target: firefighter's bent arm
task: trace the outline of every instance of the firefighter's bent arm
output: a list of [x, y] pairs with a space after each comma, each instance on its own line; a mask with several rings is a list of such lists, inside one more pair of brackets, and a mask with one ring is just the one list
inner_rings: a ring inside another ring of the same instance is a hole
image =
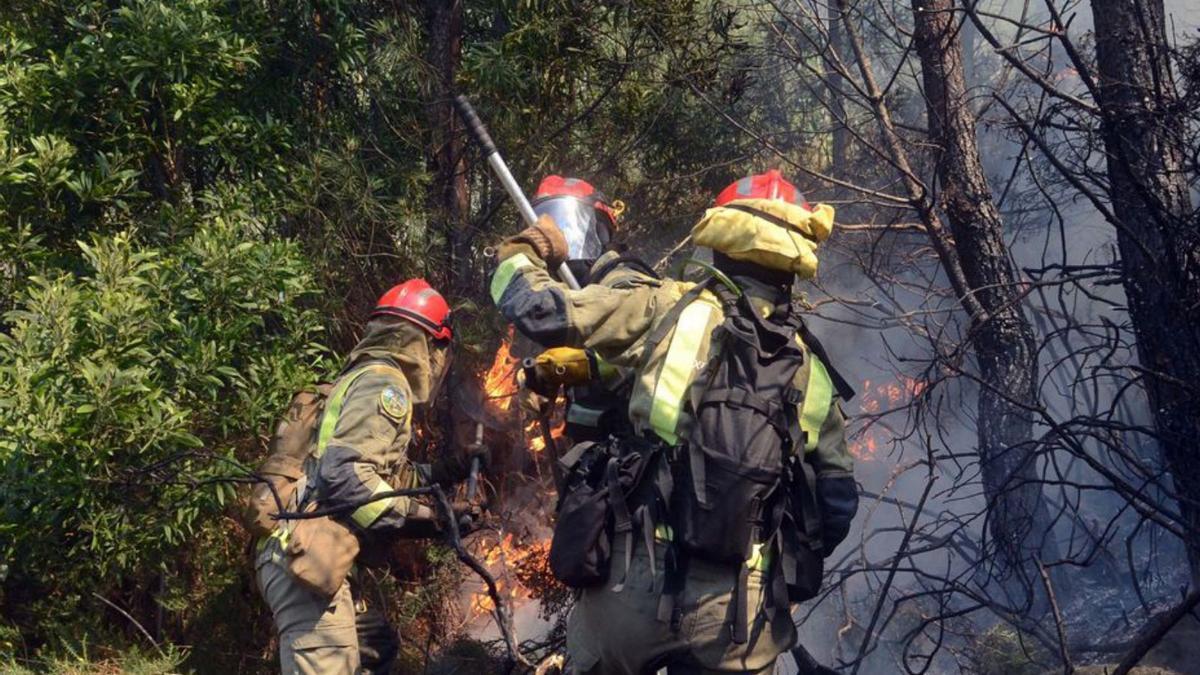
[[509, 243], [501, 247], [501, 261], [493, 276], [490, 289], [492, 298], [504, 316], [524, 335], [546, 347], [565, 346], [594, 349], [600, 356], [618, 365], [632, 365], [638, 354], [630, 349], [651, 327], [656, 319], [678, 296], [672, 289], [647, 276], [615, 287], [592, 283], [581, 290], [572, 290], [551, 278], [542, 259], [527, 245]]
[[[330, 437], [319, 460], [317, 487], [318, 497], [325, 505], [358, 502], [385, 491], [415, 487], [414, 473], [408, 469], [407, 448], [411, 433], [411, 391], [402, 374], [393, 368], [380, 368], [363, 374], [352, 383], [346, 393]], [[415, 515], [416, 501], [405, 497], [393, 497], [371, 501], [351, 512], [345, 519], [364, 531], [383, 536], [399, 534], [409, 516]]]

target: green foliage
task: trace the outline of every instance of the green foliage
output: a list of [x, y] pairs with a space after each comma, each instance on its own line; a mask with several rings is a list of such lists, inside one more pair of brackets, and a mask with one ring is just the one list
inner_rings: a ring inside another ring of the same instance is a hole
[[0, 126], [9, 128], [7, 141], [0, 135], [0, 203], [8, 219], [38, 223], [41, 231], [53, 234], [55, 244], [68, 245], [75, 226], [81, 223], [121, 225], [113, 216], [135, 209], [150, 200], [178, 194], [199, 182], [210, 182], [246, 158], [260, 162], [271, 154], [262, 145], [275, 139], [269, 119], [249, 113], [237, 105], [258, 66], [258, 47], [238, 32], [238, 20], [214, 0], [171, 3], [154, 0], [131, 0], [111, 10], [108, 2], [49, 3], [40, 10], [55, 17], [48, 24], [29, 26], [30, 17], [0, 21]]
[[109, 675], [116, 672], [125, 675], [160, 675], [164, 673], [178, 673], [186, 655], [183, 651], [171, 646], [166, 646], [159, 652], [132, 649], [114, 658], [96, 658], [89, 655], [86, 649], [74, 650], [52, 658], [17, 661], [0, 657], [0, 671], [8, 675], [34, 675], [38, 673], [53, 673], [57, 675]]
[[314, 343], [322, 328], [316, 312], [302, 305], [316, 289], [295, 243], [262, 240], [263, 226], [232, 191], [214, 199], [195, 215], [194, 229], [167, 247], [145, 245], [130, 231], [78, 243], [86, 266], [84, 276], [54, 274], [33, 278], [6, 319], [11, 332], [0, 337], [0, 452], [4, 489], [0, 494], [0, 559], [9, 572], [5, 601], [24, 600], [21, 611], [48, 634], [79, 622], [79, 603], [128, 579], [144, 579], [167, 566], [171, 557], [233, 497], [233, 486], [217, 479], [234, 474], [235, 445], [247, 442], [247, 431], [265, 429], [292, 391], [311, 382], [325, 352]]
[[[488, 247], [515, 226], [516, 216], [485, 167], [468, 168], [469, 223], [450, 223], [435, 207], [440, 189], [428, 168], [448, 133], [439, 120], [441, 72], [431, 64], [428, 16], [421, 4], [362, 0], [227, 1], [223, 0], [10, 0], [0, 4], [0, 560], [0, 648], [46, 659], [67, 646], [144, 644], [138, 630], [95, 596], [115, 602], [165, 640], [193, 645], [186, 666], [205, 672], [231, 671], [261, 656], [267, 638], [245, 627], [263, 618], [239, 551], [245, 540], [220, 514], [233, 493], [220, 479], [234, 473], [233, 460], [256, 460], [263, 434], [290, 394], [328, 366], [324, 344], [347, 347], [377, 294], [400, 279], [421, 274], [452, 292], [463, 351], [487, 354], [499, 326], [484, 292]], [[743, 0], [656, 0], [644, 3], [473, 1], [465, 3], [461, 65], [453, 76], [455, 88], [470, 94], [527, 189], [548, 172], [582, 175], [631, 206], [624, 238], [653, 246], [678, 239], [723, 183], [766, 161], [762, 149], [716, 114], [719, 107], [755, 127], [808, 94], [801, 87], [764, 89], [748, 86], [779, 66], [767, 57], [759, 11]], [[434, 617], [456, 586], [455, 561], [433, 550], [431, 583], [398, 585], [393, 596], [400, 620], [443, 639]], [[771, 139], [785, 151], [804, 158], [811, 142], [803, 134]], [[459, 237], [463, 259], [449, 265], [450, 236]]]

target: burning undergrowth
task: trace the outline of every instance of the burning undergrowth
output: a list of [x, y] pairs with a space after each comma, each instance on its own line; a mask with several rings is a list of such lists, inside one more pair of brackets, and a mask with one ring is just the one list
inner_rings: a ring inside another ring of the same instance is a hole
[[868, 379], [863, 381], [858, 396], [863, 423], [858, 431], [849, 438], [849, 451], [857, 461], [865, 462], [877, 460], [880, 446], [891, 440], [886, 436], [889, 432], [882, 420], [888, 415], [901, 410], [909, 405], [927, 389], [927, 382], [901, 375], [891, 381], [881, 382]]
[[[519, 387], [522, 360], [533, 347], [514, 337], [511, 328], [487, 363], [452, 392], [457, 407], [477, 426], [477, 432], [489, 449], [492, 463], [483, 482], [488, 512], [483, 528], [466, 538], [467, 547], [495, 578], [500, 595], [511, 611], [518, 639], [533, 644], [557, 643], [571, 596], [569, 590], [555, 580], [549, 569], [548, 560], [554, 505], [557, 498], [553, 483], [554, 467], [564, 426], [558, 406]], [[494, 615], [495, 605], [481, 580], [469, 575], [459, 588], [459, 604], [463, 614], [462, 633], [482, 641], [492, 641], [499, 637]]]

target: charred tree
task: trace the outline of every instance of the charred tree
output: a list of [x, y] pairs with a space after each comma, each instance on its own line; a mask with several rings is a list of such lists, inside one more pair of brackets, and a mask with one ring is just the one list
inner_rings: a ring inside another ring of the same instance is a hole
[[1187, 537], [1193, 586], [1200, 585], [1200, 418], [1200, 241], [1200, 224], [1193, 210], [1184, 168], [1186, 160], [1184, 115], [1171, 71], [1162, 0], [1091, 0], [1095, 23], [1098, 82], [1095, 90], [1105, 143], [1110, 195], [1130, 315], [1137, 338], [1138, 355], [1163, 455], [1172, 476]]
[[885, 156], [902, 178], [911, 204], [920, 219], [955, 294], [970, 319], [970, 345], [979, 365], [979, 415], [977, 433], [983, 486], [989, 506], [989, 530], [996, 541], [1000, 575], [1017, 579], [1028, 592], [1037, 587], [1034, 559], [1057, 560], [1050, 532], [1051, 522], [1038, 479], [1033, 437], [1036, 372], [1034, 332], [1020, 308], [1022, 300], [1003, 236], [1002, 222], [991, 196], [975, 141], [975, 119], [967, 104], [962, 58], [950, 0], [912, 0], [916, 23], [914, 41], [920, 56], [927, 93], [930, 139], [936, 147], [937, 178], [943, 189], [940, 201], [918, 175], [885, 98], [860, 32], [849, 17], [851, 10], [846, 0], [834, 2], [862, 78], [863, 90], [881, 128]]
[[850, 133], [848, 125], [844, 88], [846, 84], [841, 74], [847, 61], [846, 39], [843, 28], [843, 23], [846, 19], [841, 16], [841, 12], [832, 3], [828, 9], [829, 14], [828, 37], [828, 50], [831, 63], [826, 75], [828, 101], [827, 106], [831, 117], [832, 139], [830, 175], [840, 178], [844, 176], [850, 159]]
[[427, 96], [426, 115], [431, 133], [427, 158], [432, 178], [428, 195], [430, 211], [445, 233], [449, 258], [445, 281], [447, 287], [457, 292], [469, 290], [463, 287], [474, 277], [470, 272], [471, 259], [469, 248], [469, 190], [465, 159], [466, 136], [452, 105], [455, 78], [461, 64], [463, 33], [463, 0], [427, 0], [424, 4], [427, 46], [426, 59], [434, 73]]
[[1022, 296], [1004, 237], [1004, 223], [991, 194], [976, 139], [976, 119], [969, 105], [962, 52], [952, 0], [913, 0], [914, 44], [919, 57], [937, 180], [941, 188], [937, 203], [948, 220], [965, 279], [985, 314], [972, 316], [971, 338], [979, 369], [978, 438], [983, 486], [989, 502], [988, 526], [1006, 563], [1032, 586], [1035, 560], [1049, 561], [1058, 558], [1051, 536], [1051, 521], [1037, 474], [1036, 455], [1032, 450], [1034, 414], [1030, 403], [1036, 400], [1037, 364], [1035, 334], [1022, 309]]

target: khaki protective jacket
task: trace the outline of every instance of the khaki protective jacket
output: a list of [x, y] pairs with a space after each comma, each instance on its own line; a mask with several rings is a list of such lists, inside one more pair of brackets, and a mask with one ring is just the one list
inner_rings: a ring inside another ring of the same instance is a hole
[[[352, 353], [349, 364], [337, 381], [327, 401], [314, 455], [316, 465], [315, 498], [324, 506], [357, 501], [386, 491], [413, 488], [420, 482], [416, 468], [409, 460], [408, 449], [412, 434], [412, 407], [427, 400], [437, 365], [430, 362], [434, 357], [421, 330], [404, 322], [383, 326], [373, 325]], [[385, 537], [399, 534], [408, 519], [428, 509], [409, 497], [391, 497], [370, 502], [354, 510], [346, 520], [364, 532]]]
[[[546, 346], [568, 346], [591, 349], [613, 366], [635, 369], [636, 373], [628, 415], [636, 433], [674, 444], [687, 437], [691, 422], [689, 397], [694, 379], [717, 354], [711, 340], [712, 332], [725, 319], [719, 300], [707, 291], [682, 311], [677, 323], [648, 354], [648, 338], [673, 307], [695, 284], [671, 279], [658, 280], [628, 268], [619, 268], [579, 290], [572, 290], [551, 278], [545, 264], [529, 246], [511, 240], [501, 247], [503, 257], [491, 281], [491, 296], [503, 315], [528, 337]], [[853, 478], [853, 460], [847, 449], [844, 416], [827, 367], [796, 337], [808, 356], [796, 375], [793, 386], [803, 394], [798, 410], [804, 437], [793, 450], [814, 467], [826, 555], [845, 537], [857, 507], [857, 491]], [[776, 307], [787, 307], [787, 298], [771, 298], [767, 288], [747, 287], [753, 305], [768, 316]]]

